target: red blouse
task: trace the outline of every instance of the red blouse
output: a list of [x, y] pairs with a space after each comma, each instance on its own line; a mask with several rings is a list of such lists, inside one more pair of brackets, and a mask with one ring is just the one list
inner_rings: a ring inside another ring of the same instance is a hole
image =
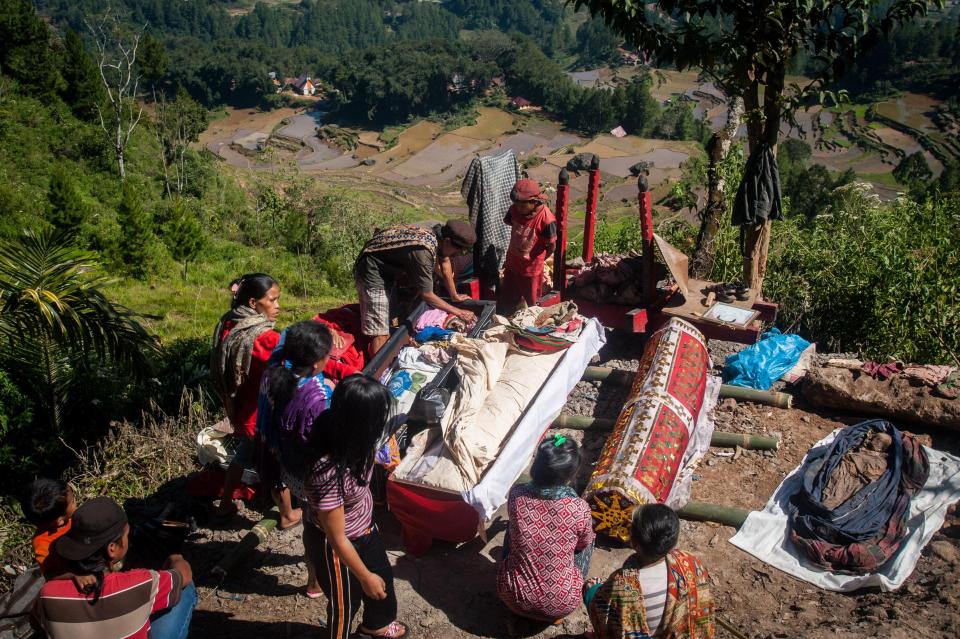
[[[256, 432], [257, 410], [261, 378], [267, 367], [267, 362], [280, 339], [280, 334], [276, 331], [271, 329], [264, 332], [254, 341], [249, 372], [238, 390], [236, 398], [236, 411], [233, 425], [235, 433], [252, 439]], [[220, 337], [221, 342], [225, 339], [236, 323], [232, 321], [226, 321]]]

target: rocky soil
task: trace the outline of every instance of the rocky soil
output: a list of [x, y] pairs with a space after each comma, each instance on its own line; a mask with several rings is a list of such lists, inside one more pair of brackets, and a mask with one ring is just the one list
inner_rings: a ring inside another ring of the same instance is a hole
[[[727, 543], [735, 529], [706, 523], [683, 522], [680, 547], [699, 556], [715, 578], [718, 613], [729, 628], [718, 627], [717, 637], [957, 637], [960, 626], [960, 520], [954, 513], [934, 537], [907, 583], [897, 592], [862, 591], [851, 595], [826, 592], [780, 572]], [[256, 636], [286, 638], [317, 636], [325, 615], [325, 601], [305, 597], [306, 572], [299, 529], [272, 534], [241, 568], [221, 583], [211, 577], [210, 568], [236, 544], [263, 511], [244, 509], [239, 517], [216, 527], [203, 527], [188, 543], [187, 554], [194, 566], [201, 594], [190, 636], [206, 639]], [[535, 626], [512, 618], [499, 602], [494, 591], [496, 563], [501, 551], [505, 522], [502, 510], [489, 527], [487, 543], [478, 539], [460, 546], [437, 542], [428, 554], [417, 559], [404, 553], [397, 523], [384, 507], [374, 515], [382, 530], [395, 571], [401, 619], [410, 625], [415, 637], [434, 638], [527, 636], [532, 637], [578, 636], [590, 626], [584, 611], [577, 611], [558, 626]], [[837, 427], [860, 421], [859, 416], [817, 413], [800, 404], [790, 411], [727, 400], [722, 401], [714, 412], [717, 430], [781, 436], [781, 448], [774, 452], [713, 449], [705, 457], [695, 477], [692, 499], [750, 509], [761, 509], [785, 475], [797, 466], [811, 445]], [[566, 413], [616, 418], [624, 401], [626, 388], [582, 381], [568, 399]], [[601, 365], [635, 371], [641, 344], [632, 338], [614, 336], [601, 354]], [[631, 554], [619, 544], [600, 540], [590, 571], [591, 576], [606, 576]], [[584, 445], [586, 460], [595, 461], [605, 438], [605, 433], [566, 431]], [[929, 432], [933, 446], [956, 453], [960, 447], [956, 438]], [[717, 365], [736, 345], [710, 344]], [[587, 466], [578, 478], [582, 489], [591, 470]]]

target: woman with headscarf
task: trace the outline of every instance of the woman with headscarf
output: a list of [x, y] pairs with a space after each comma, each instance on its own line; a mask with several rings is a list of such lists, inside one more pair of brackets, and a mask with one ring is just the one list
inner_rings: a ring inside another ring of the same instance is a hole
[[210, 369], [213, 386], [221, 401], [234, 432], [236, 453], [227, 470], [222, 497], [216, 513], [221, 516], [231, 514], [238, 509], [231, 496], [240, 485], [244, 468], [252, 464], [256, 431], [258, 398], [261, 380], [269, 359], [281, 336], [274, 328], [279, 311], [280, 287], [273, 278], [263, 273], [249, 273], [231, 282], [231, 289], [233, 296], [230, 310], [221, 317], [214, 332]]
[[498, 308], [505, 313], [513, 313], [523, 298], [529, 306], [535, 305], [541, 296], [545, 260], [553, 251], [556, 245], [557, 231], [555, 216], [545, 203], [546, 197], [541, 191], [538, 183], [531, 179], [521, 179], [514, 186], [510, 195], [513, 204], [508, 210], [503, 222], [511, 226], [511, 235], [504, 266], [504, 273], [498, 296]]

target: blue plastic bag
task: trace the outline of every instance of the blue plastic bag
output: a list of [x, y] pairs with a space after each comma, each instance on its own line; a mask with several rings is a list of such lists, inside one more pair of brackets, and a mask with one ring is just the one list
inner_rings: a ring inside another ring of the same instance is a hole
[[723, 375], [726, 384], [763, 390], [767, 390], [785, 373], [796, 365], [805, 349], [811, 344], [796, 334], [784, 334], [774, 328], [762, 335], [760, 341], [739, 352], [726, 358]]

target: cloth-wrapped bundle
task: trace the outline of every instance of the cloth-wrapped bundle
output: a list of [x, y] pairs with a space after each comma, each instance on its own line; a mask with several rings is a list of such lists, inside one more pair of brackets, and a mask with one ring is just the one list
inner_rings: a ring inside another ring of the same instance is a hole
[[839, 433], [832, 446], [809, 452], [803, 472], [803, 488], [793, 496], [790, 506], [791, 541], [812, 561], [822, 568], [842, 574], [863, 574], [875, 572], [898, 550], [906, 532], [905, 518], [912, 496], [926, 484], [929, 472], [929, 460], [921, 445], [911, 436], [900, 432], [892, 423], [877, 419], [847, 427]]
[[703, 335], [688, 323], [673, 317], [666, 326], [653, 334], [645, 347], [629, 397], [604, 447], [584, 495], [591, 507], [597, 531], [628, 542], [632, 510], [639, 504], [664, 503], [674, 508], [682, 507], [689, 498], [691, 466], [707, 451], [713, 428], [709, 414], [719, 393], [719, 380], [709, 375], [711, 364]]

